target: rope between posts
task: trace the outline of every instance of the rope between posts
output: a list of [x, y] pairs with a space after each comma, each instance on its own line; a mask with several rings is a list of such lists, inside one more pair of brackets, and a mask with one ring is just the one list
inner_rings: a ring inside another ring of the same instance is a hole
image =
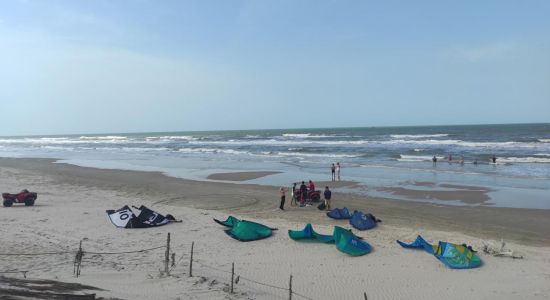
[[[276, 289], [283, 290], [287, 291], [289, 289], [286, 287], [281, 287], [265, 283], [260, 282], [255, 280], [244, 277], [242, 275], [238, 275], [241, 280], [243, 280], [255, 283], [261, 285], [269, 287]], [[226, 273], [231, 273], [230, 271], [219, 269], [205, 264], [199, 261], [194, 260], [196, 261], [193, 262], [200, 264], [202, 266], [218, 271]], [[301, 294], [297, 293], [294, 291], [292, 291], [292, 294], [309, 300], [315, 300]]]
[[[259, 282], [239, 275], [240, 277], [240, 279], [252, 282], [260, 285], [267, 286], [273, 288], [287, 291], [288, 289], [289, 288], [285, 288], [272, 285], [264, 283]], [[294, 295], [294, 292], [293, 293]]]
[[[0, 256], [31, 256], [52, 255], [57, 255], [73, 253], [78, 252], [76, 251], [61, 251], [59, 252], [49, 252], [27, 253], [0, 253]], [[164, 248], [167, 246], [161, 246], [157, 247], [146, 249], [130, 251], [116, 252], [97, 252], [83, 251], [84, 253], [91, 254], [104, 255], [119, 254], [136, 253], [150, 251], [158, 249]]]
[[178, 261], [172, 266], [170, 267], [169, 272], [171, 272], [176, 266], [177, 268], [177, 265], [181, 262], [184, 257], [184, 255], [182, 255]]
[[97, 252], [83, 251], [84, 254], [88, 254], [105, 255], [112, 255], [121, 254], [136, 253], [150, 251], [159, 249], [164, 248], [166, 248], [166, 246], [161, 246], [157, 247], [146, 249], [130, 251], [116, 252]]
[[230, 271], [219, 269], [205, 264], [199, 261], [195, 260], [192, 261], [195, 263], [197, 263], [205, 267], [218, 271], [226, 273], [231, 273]]
[[308, 298], [310, 297], [305, 296], [294, 291], [291, 292], [293, 293], [291, 294], [296, 295], [305, 299], [310, 300], [315, 300], [312, 298]]
[[76, 252], [74, 251], [63, 251], [61, 252], [48, 252], [30, 253], [0, 253], [0, 256], [32, 256], [51, 255], [56, 255], [72, 253]]

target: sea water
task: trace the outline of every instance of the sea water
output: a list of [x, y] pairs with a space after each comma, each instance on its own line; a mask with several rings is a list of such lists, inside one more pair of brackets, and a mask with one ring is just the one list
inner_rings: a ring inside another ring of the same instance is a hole
[[[83, 166], [136, 170], [159, 171], [171, 176], [204, 181], [209, 174], [219, 172], [256, 171], [279, 171], [283, 173], [253, 180], [246, 182], [273, 185], [288, 185], [292, 182], [304, 180], [330, 180], [330, 165], [339, 162], [342, 166], [342, 179], [358, 181], [368, 187], [355, 191], [373, 196], [386, 196], [376, 188], [402, 185], [416, 181], [491, 187], [491, 199], [483, 205], [550, 209], [550, 124], [510, 124], [494, 125], [340, 128], [184, 132], [88, 134], [72, 135], [0, 137], [0, 157], [36, 157], [57, 158], [61, 161]], [[434, 155], [439, 159], [436, 165], [431, 162]], [[454, 160], [450, 163], [446, 160], [450, 154]], [[491, 160], [493, 155], [497, 158], [495, 165]], [[465, 164], [459, 164], [462, 155]], [[424, 201], [427, 199], [403, 199]], [[438, 203], [437, 198], [428, 201]]]

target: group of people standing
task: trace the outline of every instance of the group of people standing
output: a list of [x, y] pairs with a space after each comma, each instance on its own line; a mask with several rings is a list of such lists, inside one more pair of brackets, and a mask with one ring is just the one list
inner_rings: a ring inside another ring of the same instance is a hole
[[[315, 185], [312, 180], [309, 180], [307, 187], [304, 181], [302, 181], [300, 186], [297, 190], [297, 183], [293, 183], [293, 186], [291, 192], [292, 202], [291, 200], [291, 205], [298, 205], [297, 201], [300, 201], [300, 207], [306, 206], [306, 201], [312, 202], [315, 193], [320, 199], [319, 191], [318, 193], [315, 189]], [[323, 193], [325, 206], [328, 209], [330, 209], [330, 204], [332, 193], [327, 185]], [[281, 196], [279, 208], [284, 211], [284, 206], [286, 199], [286, 192], [289, 190], [285, 187], [280, 187], [280, 196]]]
[[[452, 154], [448, 154], [447, 160], [450, 165], [453, 161], [453, 157]], [[496, 156], [493, 154], [491, 158], [491, 162], [494, 164], [496, 164], [496, 160], [497, 160]], [[462, 154], [460, 157], [459, 163], [462, 165], [464, 165], [464, 157]], [[434, 165], [435, 166], [437, 162], [437, 157], [434, 155], [432, 159], [432, 161]], [[478, 163], [477, 157], [475, 160], [474, 158], [473, 164], [475, 165], [479, 164]]]
[[341, 167], [339, 161], [338, 163], [337, 161], [336, 166], [333, 162], [331, 166], [332, 181], [336, 181], [336, 178], [339, 182], [340, 180], [340, 173]]

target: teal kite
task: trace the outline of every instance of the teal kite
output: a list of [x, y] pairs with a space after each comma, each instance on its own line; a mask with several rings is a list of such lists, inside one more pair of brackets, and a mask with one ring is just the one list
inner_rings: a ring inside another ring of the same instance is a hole
[[278, 230], [275, 228], [271, 228], [259, 223], [244, 220], [240, 220], [230, 215], [225, 221], [221, 221], [216, 219], [214, 221], [224, 226], [230, 227], [224, 232], [233, 238], [244, 242], [257, 240], [266, 238], [272, 235], [273, 230]]
[[464, 245], [459, 245], [451, 243], [439, 241], [438, 245], [431, 245], [419, 235], [413, 243], [407, 244], [397, 240], [398, 244], [405, 248], [413, 248], [422, 249], [433, 255], [444, 264], [450, 268], [455, 269], [467, 269], [480, 267], [482, 263], [480, 259], [471, 248]]
[[235, 224], [236, 223], [240, 221], [240, 220], [232, 216], [229, 216], [225, 221], [221, 221], [214, 218], [214, 221], [221, 225], [228, 227], [233, 227]]
[[363, 241], [349, 230], [343, 228], [335, 225], [333, 237], [336, 243], [336, 248], [340, 251], [352, 256], [361, 256], [367, 254], [371, 252], [372, 248], [367, 242]]
[[292, 230], [288, 230], [289, 237], [294, 240], [316, 240], [325, 243], [334, 243], [334, 237], [331, 235], [323, 235], [318, 233], [314, 231], [312, 225], [308, 223], [303, 230], [296, 231]]

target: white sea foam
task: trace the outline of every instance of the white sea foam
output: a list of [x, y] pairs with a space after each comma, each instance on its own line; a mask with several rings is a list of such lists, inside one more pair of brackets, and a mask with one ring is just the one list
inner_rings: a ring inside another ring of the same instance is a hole
[[546, 143], [550, 143], [550, 139], [538, 139], [539, 142]]
[[83, 140], [92, 141], [97, 140], [101, 141], [106, 140], [110, 141], [119, 140], [125, 140], [129, 139], [125, 136], [82, 136], [78, 139]]
[[284, 137], [301, 138], [307, 138], [311, 136], [311, 134], [307, 133], [301, 134], [297, 134], [285, 133], [281, 135]]
[[339, 158], [349, 158], [358, 157], [358, 155], [344, 154], [332, 154], [312, 153], [291, 152], [278, 152], [277, 154], [281, 156], [303, 157], [318, 157]]
[[221, 141], [190, 141], [189, 144], [202, 145], [286, 145], [293, 146], [308, 145], [361, 145], [369, 143], [369, 142], [365, 140], [351, 141], [318, 141], [298, 140], [300, 141], [292, 140], [279, 140], [275, 139], [261, 140], [233, 140]]
[[[425, 156], [407, 155], [400, 155], [400, 158], [396, 159], [399, 161], [415, 162], [424, 161], [431, 161], [433, 157], [434, 156]], [[438, 160], [442, 160], [445, 158], [442, 156], [436, 156]]]
[[144, 139], [147, 141], [153, 141], [151, 142], [158, 141], [183, 141], [196, 140], [198, 139], [192, 136], [151, 136]]
[[226, 149], [206, 148], [182, 148], [178, 150], [178, 152], [189, 153], [207, 153], [218, 154], [216, 153], [230, 154], [237, 155], [250, 154], [250, 152], [245, 151], [241, 151], [230, 149]]
[[302, 139], [309, 138], [349, 138], [356, 137], [358, 136], [340, 135], [335, 134], [331, 135], [326, 135], [322, 134], [318, 135], [309, 133], [293, 134], [290, 133], [286, 133], [281, 135], [284, 137], [289, 138], [298, 138]]
[[421, 152], [427, 150], [425, 149], [420, 148], [416, 148], [415, 147], [414, 152]]
[[502, 158], [498, 158], [498, 162], [505, 163], [550, 163], [550, 158], [530, 157], [500, 157]]
[[540, 144], [535, 143], [517, 142], [510, 141], [506, 142], [474, 142], [458, 140], [431, 140], [395, 140], [374, 142], [372, 143], [388, 144], [392, 144], [396, 145], [401, 144], [426, 145], [438, 146], [439, 145], [450, 145], [477, 148], [475, 147], [490, 148], [531, 148], [540, 147]]
[[80, 141], [74, 140], [70, 140], [66, 138], [13, 138], [9, 139], [0, 139], [0, 144], [27, 144], [36, 145], [57, 144], [74, 144], [83, 143]]
[[40, 146], [41, 149], [53, 150], [70, 151], [74, 151], [74, 148], [72, 147], [54, 146], [44, 145], [46, 146]]
[[407, 138], [410, 139], [427, 138], [434, 137], [445, 137], [449, 135], [447, 134], [396, 134], [394, 135], [390, 135], [392, 138], [401, 139]]
[[535, 153], [537, 154], [533, 154], [536, 156], [550, 156], [550, 153]]

